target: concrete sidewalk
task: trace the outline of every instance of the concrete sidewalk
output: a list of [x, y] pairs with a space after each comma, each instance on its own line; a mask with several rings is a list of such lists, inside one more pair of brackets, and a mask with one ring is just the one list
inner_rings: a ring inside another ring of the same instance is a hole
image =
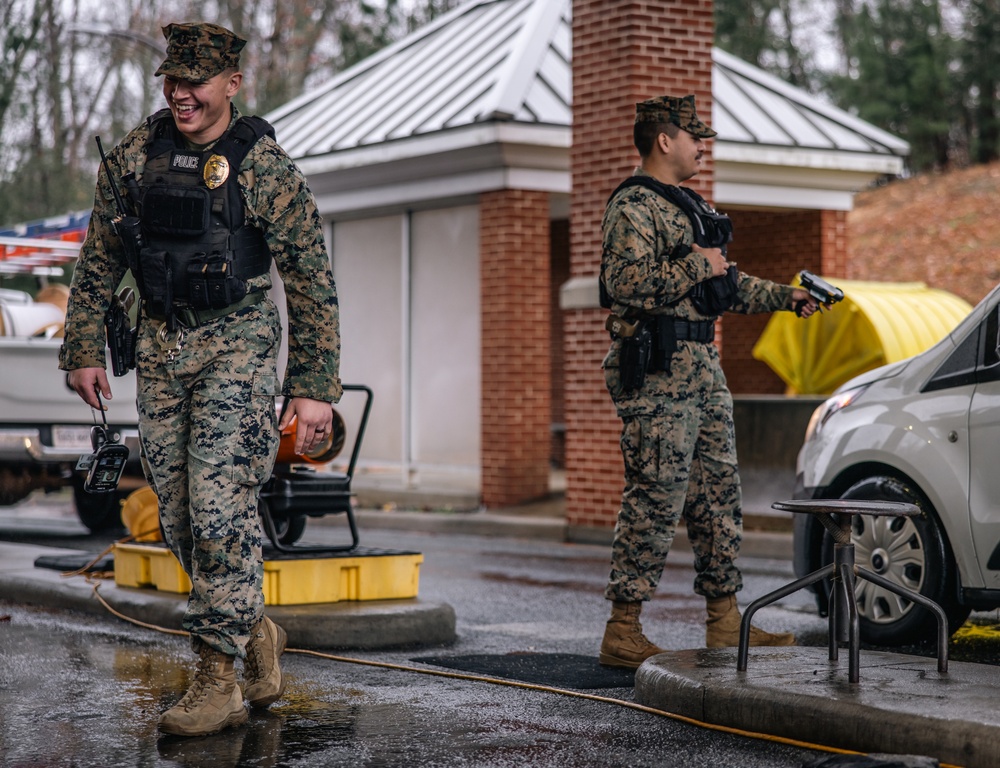
[[933, 757], [943, 764], [971, 768], [996, 768], [1000, 763], [1000, 709], [997, 705], [997, 693], [1000, 689], [1000, 667], [950, 661], [945, 675], [937, 672], [937, 659], [862, 650], [859, 684], [848, 683], [848, 650], [841, 650], [839, 662], [830, 661], [826, 647], [751, 648], [746, 672], [737, 672], [737, 648], [672, 651], [648, 659], [637, 672], [634, 686], [638, 703], [713, 724], [805, 742], [818, 743], [847, 750]]

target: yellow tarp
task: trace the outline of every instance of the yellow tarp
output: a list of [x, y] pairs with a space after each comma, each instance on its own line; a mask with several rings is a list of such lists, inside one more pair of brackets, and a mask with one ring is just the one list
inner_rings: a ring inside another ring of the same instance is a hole
[[790, 312], [775, 312], [752, 351], [753, 357], [766, 363], [786, 382], [790, 391], [799, 394], [828, 394], [853, 377], [870, 369], [915, 355], [931, 346], [949, 333], [973, 309], [966, 301], [943, 290], [928, 288], [923, 282], [889, 283], [846, 280], [831, 278], [829, 282], [843, 290], [846, 298], [829, 309], [804, 321]]

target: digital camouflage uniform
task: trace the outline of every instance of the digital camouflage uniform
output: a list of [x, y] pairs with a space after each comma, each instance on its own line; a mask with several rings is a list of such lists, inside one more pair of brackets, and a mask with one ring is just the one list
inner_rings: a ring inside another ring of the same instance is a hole
[[[278, 443], [275, 396], [304, 397], [330, 402], [339, 401], [342, 391], [338, 375], [340, 347], [338, 302], [318, 212], [303, 176], [274, 140], [266, 136], [258, 141], [238, 169], [247, 222], [262, 231], [285, 288], [289, 319], [288, 360], [283, 386], [279, 386], [276, 369], [282, 328], [276, 307], [269, 298], [196, 328], [184, 329], [182, 344], [172, 360], [155, 340], [161, 322], [142, 317], [136, 355], [140, 436], [150, 482], [156, 492], [166, 539], [193, 583], [183, 626], [211, 647], [228, 655], [242, 655], [250, 630], [263, 616], [262, 538], [257, 506], [259, 490], [274, 465]], [[111, 223], [117, 210], [104, 168], [100, 169], [94, 209], [74, 277], [60, 367], [66, 370], [105, 365], [104, 311], [127, 269], [124, 251]], [[148, 129], [145, 121], [109, 153], [108, 159], [115, 181], [130, 170], [142, 178]], [[271, 288], [269, 273], [248, 279], [247, 292]], [[233, 106], [230, 128], [240, 115]]]
[[[695, 556], [695, 592], [710, 599], [736, 593], [742, 586], [740, 571], [734, 562], [739, 550], [742, 528], [741, 492], [735, 447], [732, 401], [715, 344], [678, 340], [669, 371], [647, 372], [642, 388], [623, 393], [618, 368], [622, 341], [614, 339], [603, 364], [607, 386], [623, 424], [621, 445], [625, 466], [625, 485], [612, 548], [612, 568], [605, 595], [610, 600], [630, 603], [649, 600], [655, 592], [682, 513]], [[653, 191], [641, 186], [629, 186], [617, 192], [608, 203], [603, 221], [603, 277], [613, 301], [612, 312], [621, 317], [664, 315], [694, 321], [714, 319], [698, 313], [686, 294], [697, 283], [711, 277], [711, 269], [705, 257], [693, 252], [678, 258], [667, 257], [679, 243], [693, 244], [693, 230], [688, 215]], [[787, 308], [793, 288], [740, 273], [738, 299], [730, 311], [751, 314]]]

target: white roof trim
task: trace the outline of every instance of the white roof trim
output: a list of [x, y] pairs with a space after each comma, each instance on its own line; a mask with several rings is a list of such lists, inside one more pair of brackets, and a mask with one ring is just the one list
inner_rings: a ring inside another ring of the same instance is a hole
[[868, 174], [899, 174], [904, 170], [903, 157], [889, 155], [803, 148], [774, 147], [737, 144], [716, 140], [711, 150], [713, 158], [718, 162], [810, 169], [840, 170]]
[[[350, 169], [422, 158], [492, 145], [521, 145], [568, 151], [571, 145], [571, 130], [565, 126], [535, 125], [516, 123], [479, 123], [460, 128], [333, 153], [300, 159], [295, 162], [306, 176], [311, 176]], [[568, 155], [564, 167], [569, 170]]]

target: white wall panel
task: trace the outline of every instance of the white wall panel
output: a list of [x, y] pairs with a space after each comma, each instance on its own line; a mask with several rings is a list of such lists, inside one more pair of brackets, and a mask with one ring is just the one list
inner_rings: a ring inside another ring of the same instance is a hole
[[412, 214], [411, 300], [412, 380], [411, 400], [413, 461], [422, 469], [430, 466], [464, 468], [478, 473], [480, 456], [480, 432], [481, 362], [478, 206], [463, 206]]
[[[389, 462], [396, 464], [402, 461], [403, 381], [402, 262], [404, 218], [400, 215], [337, 223], [333, 227], [333, 268], [340, 305], [342, 351], [341, 376], [344, 383], [368, 385], [374, 392], [374, 405], [364, 440], [361, 460], [367, 463]], [[358, 423], [355, 414], [360, 413], [360, 395], [348, 392], [343, 401], [342, 411], [350, 423]]]

